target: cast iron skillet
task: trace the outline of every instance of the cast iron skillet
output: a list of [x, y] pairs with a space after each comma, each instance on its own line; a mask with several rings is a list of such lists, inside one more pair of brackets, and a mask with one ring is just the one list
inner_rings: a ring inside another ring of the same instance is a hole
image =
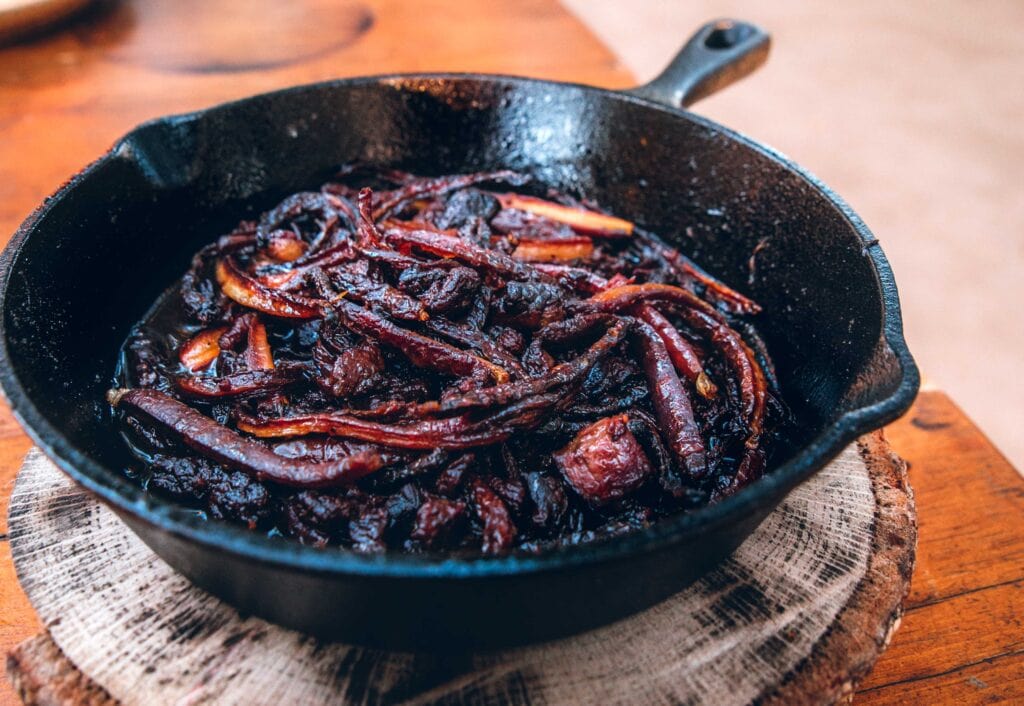
[[[783, 155], [680, 108], [757, 67], [765, 59], [770, 39], [757, 28], [737, 21], [705, 25], [655, 81], [625, 93], [531, 79], [478, 75], [408, 75], [349, 79], [293, 88], [141, 125], [51, 197], [21, 226], [2, 255], [0, 383], [27, 432], [63, 470], [110, 505], [160, 556], [199, 585], [245, 611], [317, 635], [390, 648], [452, 649], [516, 644], [568, 634], [624, 616], [670, 596], [736, 547], [790, 489], [813, 474], [857, 436], [890, 421], [908, 408], [918, 387], [918, 373], [903, 339], [896, 286], [886, 259], [868, 229], [837, 196]], [[765, 306], [758, 323], [779, 369], [783, 394], [801, 422], [794, 452], [766, 478], [716, 506], [660, 523], [646, 531], [606, 542], [533, 556], [471, 559], [393, 555], [363, 556], [339, 550], [317, 550], [196, 517], [192, 512], [144, 493], [120, 474], [127, 457], [104, 403], [121, 341], [159, 293], [185, 270], [193, 251], [243, 216], [267, 208], [288, 193], [316, 185], [339, 164], [355, 160], [390, 165], [429, 175], [513, 167], [565, 191], [582, 193], [671, 240], [705, 267]]]

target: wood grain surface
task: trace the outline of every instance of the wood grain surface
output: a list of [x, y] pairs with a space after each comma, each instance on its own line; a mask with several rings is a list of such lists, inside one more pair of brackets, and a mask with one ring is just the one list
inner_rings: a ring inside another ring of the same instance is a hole
[[[575, 637], [503, 652], [451, 655], [398, 653], [322, 643], [254, 618], [243, 618], [229, 606], [197, 588], [161, 561], [111, 512], [64, 475], [36, 449], [28, 455], [10, 502], [10, 542], [20, 581], [61, 654], [33, 639], [19, 647], [7, 665], [13, 681], [28, 704], [53, 700], [70, 706], [102, 693], [128, 706], [206, 702], [250, 704], [415, 703], [498, 703], [521, 706], [533, 703], [677, 703], [743, 706], [748, 703], [827, 704], [846, 696], [870, 669], [898, 621], [911, 574], [916, 536], [914, 509], [903, 462], [891, 453], [879, 432], [862, 438], [806, 483], [793, 491], [725, 563], [670, 599], [632, 617]], [[64, 662], [69, 661], [90, 679], [77, 678]]]
[[[372, 15], [369, 26], [356, 38], [323, 54], [264, 69], [225, 71], [200, 63], [191, 70], [170, 71], [151, 65], [158, 58], [144, 10], [160, 5], [159, 0], [138, 0], [97, 9], [70, 29], [34, 43], [0, 49], [0, 236], [5, 239], [42, 199], [139, 121], [296, 83], [341, 76], [408, 70], [469, 70], [514, 73], [616, 86], [629, 85], [633, 80], [608, 52], [553, 0], [473, 3], [429, 0], [412, 5], [393, 0], [374, 0], [358, 4]], [[863, 686], [857, 700], [872, 703], [978, 703], [992, 699], [1024, 700], [1024, 612], [1020, 598], [1024, 575], [1024, 481], [943, 393], [923, 392], [912, 412], [887, 430], [894, 449], [910, 462], [910, 481], [916, 489], [920, 519], [919, 561], [902, 629]], [[6, 520], [0, 515], [0, 651], [6, 652], [41, 628], [17, 584], [6, 540]], [[6, 506], [14, 476], [30, 444], [5, 407], [0, 405], [0, 501]], [[352, 27], [351, 13], [320, 22], [323, 32]], [[295, 0], [292, 5], [311, 8], [352, 7], [327, 0]], [[0, 705], [16, 703], [7, 682], [0, 679]], [[254, 15], [277, 2], [253, 0], [247, 8]]]
[[857, 702], [869, 704], [926, 703], [1024, 703], [1024, 480], [950, 399], [938, 391], [923, 392], [909, 413], [886, 431], [895, 450], [910, 463], [909, 477], [915, 492], [919, 513], [919, 541], [916, 566], [902, 627], [858, 693]]

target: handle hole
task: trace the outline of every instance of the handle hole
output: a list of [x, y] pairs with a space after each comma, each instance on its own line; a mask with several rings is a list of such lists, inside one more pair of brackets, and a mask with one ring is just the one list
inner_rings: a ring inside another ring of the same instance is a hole
[[715, 25], [705, 38], [704, 43], [707, 48], [714, 50], [723, 50], [732, 48], [749, 37], [751, 33], [751, 29], [749, 26], [739, 25], [729, 21], [722, 21], [715, 24]]

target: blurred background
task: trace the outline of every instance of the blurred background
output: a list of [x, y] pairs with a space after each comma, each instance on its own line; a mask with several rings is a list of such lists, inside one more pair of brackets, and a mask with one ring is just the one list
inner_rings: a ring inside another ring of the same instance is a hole
[[[621, 86], [653, 77], [697, 27], [713, 17], [732, 16], [758, 23], [773, 34], [773, 52], [766, 66], [745, 81], [698, 104], [694, 110], [781, 150], [820, 177], [847, 200], [874, 231], [891, 260], [901, 289], [908, 338], [928, 384], [946, 389], [1019, 468], [1024, 467], [1024, 378], [1018, 372], [1024, 351], [1024, 128], [1024, 2], [1015, 0], [824, 3], [802, 0], [753, 2], [642, 0], [564, 0], [565, 5], [609, 47], [606, 69], [591, 79], [595, 57], [567, 51], [558, 65], [536, 60], [534, 48], [558, 43], [565, 19], [551, 15], [549, 4], [528, 0], [482, 2], [317, 0], [286, 2], [219, 0], [130, 0], [93, 5], [46, 34], [40, 27], [55, 17], [91, 4], [84, 0], [0, 0], [0, 117], [0, 226], [5, 240], [39, 201], [137, 122], [299, 82], [397, 69], [499, 71], [586, 82], [590, 80]], [[396, 61], [395, 48], [441, 37], [425, 60], [407, 51]], [[528, 31], [507, 28], [525, 26], [505, 20], [529, 16]], [[14, 36], [26, 27], [34, 28], [28, 39]]]

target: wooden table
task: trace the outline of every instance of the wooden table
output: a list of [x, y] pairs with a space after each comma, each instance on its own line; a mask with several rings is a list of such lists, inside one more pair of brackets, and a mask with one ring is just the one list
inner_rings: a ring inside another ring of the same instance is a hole
[[[0, 232], [8, 236], [39, 201], [136, 123], [161, 114], [184, 111], [278, 87], [339, 76], [401, 71], [450, 70], [501, 72], [592, 83], [612, 87], [631, 84], [631, 77], [584, 27], [553, 0], [471, 3], [422, 0], [413, 9], [398, 0], [305, 0], [288, 3], [184, 0], [174, 3], [140, 0], [92, 15], [62, 33], [30, 45], [0, 49]], [[887, 431], [894, 448], [910, 462], [920, 520], [918, 562], [904, 624], [856, 698], [859, 703], [978, 702], [995, 697], [1024, 700], [1024, 480], [942, 392], [924, 391], [912, 411]], [[0, 652], [5, 652], [41, 628], [14, 577], [3, 518], [0, 522]], [[14, 476], [30, 443], [5, 406], [0, 409], [0, 502], [5, 508]], [[15, 702], [8, 684], [1, 679], [0, 706]], [[229, 15], [243, 31], [227, 32]], [[322, 30], [311, 38], [306, 26]]]

